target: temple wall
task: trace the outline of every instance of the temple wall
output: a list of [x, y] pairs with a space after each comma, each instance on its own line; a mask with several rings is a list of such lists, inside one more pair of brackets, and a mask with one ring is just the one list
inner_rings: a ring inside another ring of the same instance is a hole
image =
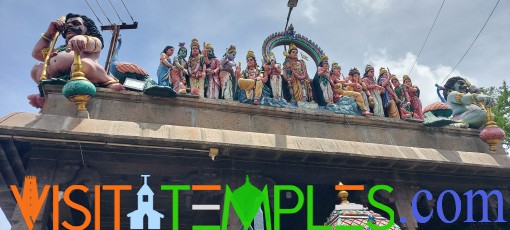
[[[419, 123], [387, 118], [354, 116], [338, 114], [328, 111], [314, 111], [292, 108], [287, 109], [248, 105], [239, 103], [222, 100], [200, 99], [186, 96], [173, 98], [150, 97], [137, 92], [116, 92], [106, 89], [99, 89], [96, 97], [89, 102], [88, 109], [91, 119], [109, 120], [206, 128], [309, 137], [313, 137], [349, 141], [446, 150], [477, 152], [488, 152], [488, 147], [479, 137], [479, 130], [467, 129], [461, 129], [453, 127], [433, 128], [426, 127]], [[46, 86], [47, 98], [42, 114], [50, 114], [63, 116], [76, 117], [75, 107], [61, 93], [61, 88], [54, 86]], [[504, 151], [500, 145], [496, 154], [505, 155]]]

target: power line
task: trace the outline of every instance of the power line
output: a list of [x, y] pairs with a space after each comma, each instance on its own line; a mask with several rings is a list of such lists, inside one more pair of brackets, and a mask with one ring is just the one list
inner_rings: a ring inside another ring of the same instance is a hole
[[412, 70], [413, 70], [416, 63], [419, 58], [424, 47], [432, 31], [440, 13], [445, 2], [445, 0], [443, 0], [443, 1], [439, 10], [429, 31], [429, 32], [421, 48], [417, 57], [414, 62], [412, 67], [408, 74], [409, 75], [411, 75]]
[[498, 0], [496, 4], [490, 14], [483, 26], [471, 44], [459, 61], [452, 70], [444, 79], [441, 83], [442, 85], [446, 79], [451, 75], [458, 66], [474, 44], [477, 39], [485, 27], [491, 17], [492, 16], [500, 1], [501, 0]]
[[86, 3], [95, 16], [98, 21], [101, 25], [102, 27], [103, 25], [103, 24], [95, 12], [90, 5], [87, 0], [85, 0]]
[[134, 20], [131, 14], [130, 13], [130, 12], [125, 4], [123, 0], [120, 1], [123, 3], [123, 4], [125, 8], [132, 20], [134, 23]]
[[99, 0], [96, 0], [96, 2], [104, 15], [106, 17], [110, 24], [113, 24], [104, 11], [98, 1]]
[[124, 23], [117, 11], [115, 7], [111, 1], [109, 0], [108, 0], [114, 10], [118, 17], [121, 22]]

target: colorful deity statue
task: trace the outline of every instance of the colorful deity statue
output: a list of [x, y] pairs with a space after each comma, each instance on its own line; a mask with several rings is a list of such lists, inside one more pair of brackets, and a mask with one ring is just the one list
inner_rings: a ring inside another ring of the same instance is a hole
[[262, 69], [258, 66], [256, 62], [256, 58], [254, 53], [252, 50], [248, 51], [248, 52], [246, 57], [247, 65], [246, 69], [241, 72], [239, 67], [236, 69], [236, 73], [238, 80], [238, 85], [240, 90], [238, 95], [239, 101], [245, 103], [249, 103], [251, 102], [257, 106], [262, 98], [263, 89], [267, 92], [270, 90], [263, 88], [268, 86], [264, 84], [269, 80], [267, 74], [264, 74]]
[[271, 52], [269, 58], [269, 59], [266, 64], [263, 65], [264, 71], [264, 73], [268, 75], [269, 77], [270, 84], [273, 98], [278, 99], [278, 100], [283, 98], [282, 85], [282, 73], [281, 64], [277, 63], [275, 58], [274, 53]]
[[378, 85], [375, 79], [374, 74], [374, 69], [371, 65], [367, 65], [365, 68], [365, 72], [363, 77], [362, 80], [363, 82], [366, 86], [369, 98], [370, 104], [372, 108], [374, 116], [383, 117], [384, 117], [384, 113], [383, 104], [381, 97], [381, 91], [385, 89]]
[[186, 85], [186, 78], [184, 77], [182, 77], [179, 82], [176, 83], [174, 89], [175, 87], [175, 91], [179, 94], [187, 94], [187, 91], [191, 89]]
[[220, 82], [219, 76], [220, 66], [220, 61], [216, 57], [214, 53], [214, 49], [212, 45], [211, 44], [207, 44], [204, 49], [204, 59], [206, 66], [206, 76], [208, 81], [207, 86], [207, 98], [219, 99], [220, 87], [221, 83]]
[[[395, 92], [399, 100], [400, 100], [399, 109], [401, 119], [404, 120], [412, 116], [411, 107], [410, 96], [409, 96], [406, 85], [400, 83], [398, 79], [395, 75], [392, 75], [391, 80], [390, 80], [393, 86]], [[408, 75], [404, 75], [404, 77], [406, 76]]]
[[289, 83], [290, 102], [308, 101], [313, 101], [312, 93], [309, 76], [308, 75], [306, 65], [303, 60], [298, 60], [298, 50], [294, 43], [290, 43], [289, 48], [288, 55], [286, 55], [286, 59], [283, 64], [284, 74], [283, 73], [284, 79]]
[[445, 83], [443, 94], [446, 99], [446, 101], [453, 111], [452, 119], [456, 122], [454, 125], [461, 127], [479, 128], [483, 126], [487, 120], [487, 116], [486, 111], [477, 105], [478, 102], [483, 102], [483, 105], [493, 107], [496, 103], [495, 99], [486, 95], [469, 92], [466, 80], [460, 77], [452, 77]]
[[[66, 80], [70, 79], [71, 67], [74, 60], [74, 51], [81, 54], [82, 70], [89, 81], [99, 86], [105, 87], [116, 90], [124, 90], [124, 87], [120, 84], [118, 80], [108, 75], [104, 69], [98, 62], [101, 51], [103, 47], [103, 39], [93, 20], [83, 15], [70, 13], [66, 15], [65, 20], [59, 19], [50, 23], [48, 29], [43, 33], [33, 49], [32, 55], [37, 61], [45, 62], [46, 54], [50, 54], [45, 77], [49, 79], [61, 78]], [[44, 63], [39, 63], [34, 66], [31, 71], [31, 77], [36, 83], [40, 82], [44, 67]], [[65, 40], [65, 44], [53, 50], [50, 50], [50, 44], [57, 33], [59, 31]], [[37, 95], [31, 95], [29, 98], [32, 105], [36, 107], [41, 108], [45, 100]]]
[[236, 48], [234, 45], [230, 45], [220, 62], [220, 70], [219, 75], [221, 91], [221, 98], [228, 100], [233, 100], [236, 90], [237, 84], [237, 80], [234, 76], [234, 68], [236, 68], [236, 64], [234, 60], [236, 55]]
[[188, 74], [187, 66], [188, 66], [186, 59], [187, 53], [187, 49], [184, 42], [180, 42], [179, 44], [179, 48], [178, 53], [176, 57], [174, 57], [172, 69], [170, 71], [172, 86], [173, 87], [175, 91], [179, 91], [177, 89], [181, 80], [181, 78], [185, 77], [189, 77]]
[[397, 108], [397, 104], [401, 102], [400, 101], [395, 93], [391, 87], [390, 80], [390, 74], [385, 68], [381, 67], [380, 69], [380, 73], [378, 79], [378, 84], [384, 88], [384, 90], [381, 94], [381, 98], [382, 100], [383, 106], [386, 110], [388, 117], [399, 119], [400, 118], [399, 113]]
[[[343, 84], [347, 82], [346, 80], [342, 78], [341, 70], [341, 66], [336, 62], [333, 62], [332, 65], [330, 73], [330, 77], [332, 82], [333, 88], [333, 97], [334, 97], [333, 101], [336, 103], [343, 95], [340, 94], [338, 90], [339, 87], [342, 87], [342, 91], [344, 86], [345, 87]], [[340, 84], [342, 85], [337, 85]]]
[[351, 91], [359, 92], [362, 96], [365, 106], [369, 111], [370, 109], [370, 100], [372, 100], [373, 101], [370, 90], [369, 91], [366, 82], [361, 79], [359, 70], [355, 67], [353, 67], [349, 72], [347, 79], [345, 80], [346, 84], [344, 87]]
[[172, 46], [166, 46], [163, 50], [159, 56], [159, 64], [157, 73], [158, 79], [158, 85], [165, 86], [169, 86], [170, 84], [170, 68], [172, 68], [172, 59], [171, 57], [174, 52], [174, 47]]
[[329, 61], [327, 55], [323, 54], [320, 61], [317, 72], [313, 80], [313, 85], [315, 92], [315, 98], [319, 106], [326, 106], [326, 105], [334, 102], [333, 82], [331, 78], [331, 74], [329, 68]]
[[190, 81], [191, 95], [199, 95], [200, 98], [203, 98], [205, 93], [204, 88], [204, 81], [206, 74], [205, 70], [206, 70], [205, 62], [204, 57], [201, 53], [200, 48], [200, 44], [196, 38], [191, 41], [190, 50], [191, 48], [191, 54], [188, 61], [188, 71], [190, 75]]
[[422, 111], [422, 103], [420, 99], [419, 98], [420, 94], [420, 90], [419, 89], [416, 85], [412, 85], [412, 81], [408, 75], [404, 75], [403, 78], [403, 82], [405, 86], [406, 84], [406, 91], [407, 91], [410, 98], [409, 102], [411, 103], [411, 107], [413, 114], [413, 118], [416, 119], [420, 120], [424, 120], [423, 114]]
[[360, 73], [355, 67], [349, 71], [349, 77], [348, 81], [340, 79], [340, 73], [341, 67], [337, 63], [333, 63], [332, 66], [331, 72], [333, 76], [334, 82], [333, 88], [336, 94], [352, 98], [354, 98], [358, 107], [362, 111], [362, 115], [367, 116], [371, 116], [374, 114], [370, 113], [368, 105], [364, 102], [368, 99], [363, 89], [361, 82], [359, 83]]
[[173, 55], [174, 49], [174, 47], [170, 46], [166, 46], [160, 55], [160, 63], [157, 70], [158, 84], [158, 85], [165, 86], [169, 86], [170, 84], [170, 69], [173, 67], [172, 62], [171, 55]]

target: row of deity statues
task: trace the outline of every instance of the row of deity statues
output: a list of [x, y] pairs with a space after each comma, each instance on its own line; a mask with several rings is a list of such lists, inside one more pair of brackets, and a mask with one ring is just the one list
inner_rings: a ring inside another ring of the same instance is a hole
[[[356, 68], [350, 68], [347, 78], [342, 76], [340, 64], [334, 62], [330, 65], [327, 55], [322, 53], [315, 76], [310, 79], [305, 60], [298, 59], [298, 48], [291, 43], [282, 64], [278, 63], [272, 53], [259, 64], [254, 51], [249, 51], [246, 56], [246, 67], [242, 70], [240, 62], [236, 63], [236, 46], [230, 45], [221, 58], [216, 57], [214, 47], [210, 44], [200, 44], [197, 39], [193, 39], [190, 45], [191, 53], [189, 57], [185, 43], [180, 43], [176, 56], [172, 58], [174, 47], [166, 46], [160, 56], [160, 65], [157, 71], [158, 82], [154, 82], [143, 69], [131, 63], [115, 62], [120, 43], [112, 58], [110, 73], [98, 64], [99, 55], [104, 46], [102, 37], [93, 20], [83, 15], [69, 13], [65, 18], [51, 22], [46, 31], [42, 33], [32, 52], [32, 57], [44, 63], [36, 64], [31, 71], [32, 79], [39, 84], [40, 93], [28, 96], [30, 104], [38, 108], [45, 104], [41, 84], [63, 84], [69, 80], [76, 51], [81, 55], [82, 70], [86, 79], [98, 87], [105, 87], [115, 90], [125, 90], [124, 83], [127, 78], [145, 81], [143, 92], [149, 95], [164, 96], [171, 96], [177, 93], [190, 94], [215, 99], [234, 100], [244, 103], [284, 107], [314, 104], [336, 112], [353, 112], [359, 115], [423, 120], [438, 115], [429, 113], [423, 114], [419, 88], [412, 84], [410, 76], [404, 75], [401, 81], [386, 68], [380, 68], [376, 79], [374, 67], [368, 64], [365, 68], [363, 74]], [[446, 108], [452, 111], [453, 118], [445, 118], [465, 127], [479, 128], [483, 126], [487, 116], [483, 105], [494, 106], [494, 99], [471, 89], [467, 90], [468, 83], [463, 78], [454, 77], [449, 79], [445, 85], [440, 87], [443, 91], [446, 104], [432, 107], [437, 110]], [[65, 44], [55, 48], [53, 46], [60, 33], [65, 40]], [[436, 119], [431, 124], [448, 124], [442, 119]]]
[[396, 76], [390, 74], [389, 69], [383, 68], [379, 69], [379, 77], [375, 78], [373, 66], [367, 65], [363, 75], [355, 68], [350, 70], [347, 79], [341, 75], [341, 66], [335, 62], [330, 67], [328, 57], [324, 54], [321, 58], [317, 72], [313, 80], [308, 75], [306, 61], [298, 59], [298, 49], [294, 44], [290, 44], [283, 64], [278, 63], [273, 53], [259, 66], [254, 52], [250, 50], [246, 56], [246, 68], [241, 71], [241, 63], [235, 63], [236, 47], [231, 44], [221, 58], [217, 58], [214, 52], [214, 47], [210, 44], [202, 44], [203, 51], [197, 39], [193, 39], [190, 46], [191, 54], [186, 60], [187, 50], [183, 42], [179, 44], [179, 48], [176, 56], [172, 58], [174, 51], [173, 46], [166, 46], [160, 56], [160, 64], [157, 71], [159, 85], [172, 87], [177, 93], [189, 93], [193, 95], [215, 99], [235, 100], [246, 103], [257, 104], [263, 103], [283, 106], [298, 102], [316, 102], [320, 106], [337, 103], [342, 97], [352, 98], [356, 103], [361, 115], [398, 118], [404, 119], [411, 118], [423, 120], [422, 105], [419, 98], [420, 92], [419, 88], [413, 84], [409, 76], [404, 75], [401, 83]]

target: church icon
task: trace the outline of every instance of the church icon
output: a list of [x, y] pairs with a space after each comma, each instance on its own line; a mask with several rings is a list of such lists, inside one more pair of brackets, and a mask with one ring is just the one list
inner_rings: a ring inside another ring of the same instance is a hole
[[[144, 179], [144, 184], [140, 189], [137, 194], [138, 198], [138, 209], [126, 215], [130, 219], [130, 229], [160, 229], [161, 219], [164, 218], [164, 215], [158, 212], [153, 209], [153, 198], [154, 194], [150, 187], [149, 187], [147, 183], [147, 179], [151, 175], [141, 175]], [[147, 223], [148, 227], [144, 227], [145, 223]]]

